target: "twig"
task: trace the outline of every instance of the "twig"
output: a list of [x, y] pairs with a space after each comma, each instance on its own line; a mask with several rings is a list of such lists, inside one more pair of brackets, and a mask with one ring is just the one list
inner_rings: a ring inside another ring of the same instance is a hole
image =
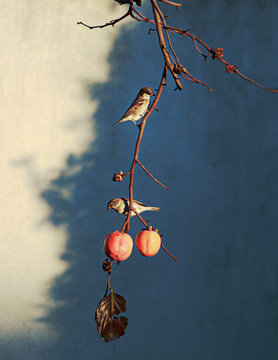
[[241, 73], [236, 69], [235, 72], [236, 73], [242, 78], [247, 81], [248, 81], [257, 86], [261, 88], [271, 92], [278, 93], [278, 89], [270, 88], [264, 86], [247, 77]]
[[147, 176], [149, 175], [154, 181], [158, 183], [164, 188], [168, 190], [170, 190], [169, 188], [165, 186], [152, 175], [142, 164], [138, 159], [136, 160], [137, 162], [147, 174]]
[[193, 81], [192, 82], [201, 84], [207, 88], [212, 92], [213, 90], [207, 85], [201, 81], [195, 78], [187, 72], [185, 73], [189, 75], [187, 76], [190, 76], [190, 78], [188, 78], [182, 74], [180, 75], [184, 78], [189, 81]]
[[146, 222], [141, 216], [134, 208], [133, 206], [131, 209], [141, 221], [146, 227], [147, 228], [149, 228], [149, 226]]
[[169, 4], [170, 5], [172, 5], [176, 7], [180, 7], [183, 5], [176, 3], [166, 0], [158, 0], [158, 1]]
[[112, 26], [114, 27], [116, 23], [120, 22], [120, 21], [129, 16], [132, 14], [132, 5], [130, 5], [128, 11], [121, 17], [117, 19], [111, 20], [110, 22], [103, 25], [95, 26], [90, 26], [82, 22], [77, 22], [78, 25], [82, 25], [90, 29], [90, 30], [98, 28], [102, 28], [101, 29], [108, 26]]
[[176, 263], [178, 259], [178, 257], [174, 257], [166, 248], [161, 242], [161, 245], [164, 251], [173, 258], [173, 259]]

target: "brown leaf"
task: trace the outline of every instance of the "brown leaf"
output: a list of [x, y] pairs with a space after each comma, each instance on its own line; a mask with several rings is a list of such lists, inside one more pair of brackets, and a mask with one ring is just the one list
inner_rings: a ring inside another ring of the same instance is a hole
[[125, 298], [120, 295], [115, 293], [111, 290], [110, 294], [101, 299], [97, 307], [95, 314], [95, 320], [97, 324], [97, 329], [103, 341], [108, 342], [114, 340], [125, 334], [125, 330], [128, 323], [128, 318], [121, 316], [120, 317], [114, 316], [126, 311], [126, 302]]
[[226, 72], [231, 74], [234, 73], [237, 68], [237, 66], [228, 64], [225, 65], [225, 70]]

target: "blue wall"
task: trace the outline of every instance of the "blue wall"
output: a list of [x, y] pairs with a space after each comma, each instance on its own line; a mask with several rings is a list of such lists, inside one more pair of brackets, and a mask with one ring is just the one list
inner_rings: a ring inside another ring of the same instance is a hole
[[[253, 86], [236, 76], [228, 75], [221, 64], [210, 59], [205, 62], [195, 50], [191, 39], [176, 37], [173, 41], [182, 62], [190, 72], [213, 88], [213, 94], [202, 86], [183, 81], [183, 92], [173, 91], [175, 85], [170, 76], [155, 113], [148, 120], [140, 152], [140, 160], [153, 174], [170, 187], [169, 193], [149, 179], [139, 167], [136, 171], [134, 191], [136, 199], [148, 204], [162, 207], [160, 213], [148, 213], [145, 217], [162, 232], [165, 245], [181, 259], [177, 264], [162, 251], [152, 259], [143, 258], [135, 250], [130, 259], [113, 270], [111, 287], [127, 299], [129, 324], [126, 335], [116, 342], [107, 345], [101, 341], [95, 327], [93, 312], [105, 289], [106, 276], [102, 269], [104, 236], [122, 226], [123, 218], [113, 212], [106, 212], [106, 204], [112, 197], [128, 196], [128, 182], [116, 183], [111, 182], [113, 171], [129, 171], [138, 129], [131, 123], [123, 123], [112, 129], [112, 124], [119, 119], [138, 91], [142, 86], [158, 87], [163, 64], [155, 33], [147, 34], [150, 25], [142, 23], [130, 29], [122, 25], [122, 31], [109, 58], [113, 68], [110, 81], [104, 85], [93, 84], [87, 89], [91, 98], [99, 100], [99, 107], [95, 117], [98, 137], [81, 159], [70, 157], [67, 165], [69, 169], [78, 162], [83, 171], [70, 177], [63, 174], [53, 182], [57, 189], [45, 189], [41, 196], [52, 208], [50, 220], [55, 226], [65, 224], [69, 233], [67, 249], [62, 258], [70, 264], [68, 272], [55, 280], [50, 294], [53, 299], [62, 301], [63, 305], [49, 311], [48, 317], [36, 320], [45, 322], [60, 332], [59, 340], [45, 345], [41, 353], [41, 359], [99, 359], [107, 356], [113, 359], [132, 359], [249, 360], [274, 360], [278, 354], [277, 330], [278, 300], [277, 242], [278, 228], [277, 111], [278, 97]], [[278, 87], [277, 67], [278, 51], [277, 19], [278, 1], [198, 1], [184, 1], [180, 11], [164, 6], [169, 23], [188, 29], [213, 47], [223, 47], [228, 61], [239, 66], [239, 70], [267, 86]], [[74, 191], [70, 199], [63, 198], [61, 190], [68, 184], [73, 185]], [[142, 226], [138, 219], [132, 219], [131, 236], [135, 235]], [[100, 36], [104, 30], [93, 30], [91, 36]], [[147, 5], [143, 10], [152, 17]]]

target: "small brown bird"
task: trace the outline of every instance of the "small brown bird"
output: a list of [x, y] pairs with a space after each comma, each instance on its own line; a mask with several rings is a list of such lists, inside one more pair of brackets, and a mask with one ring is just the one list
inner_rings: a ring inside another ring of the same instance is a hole
[[[129, 205], [129, 199], [124, 197], [120, 198], [116, 198], [109, 201], [107, 205], [107, 210], [112, 209], [113, 209], [117, 212], [126, 216], [128, 215]], [[155, 207], [147, 206], [140, 202], [135, 200], [133, 200], [133, 207], [138, 213], [139, 214], [144, 211], [159, 211], [160, 209], [159, 207]], [[132, 211], [131, 216], [137, 215], [133, 212]]]
[[144, 87], [138, 93], [136, 98], [131, 105], [124, 114], [122, 118], [117, 122], [112, 126], [114, 126], [118, 124], [119, 123], [127, 121], [133, 121], [136, 126], [136, 121], [140, 119], [146, 112], [148, 108], [150, 101], [150, 97], [154, 95], [152, 89], [149, 87]]

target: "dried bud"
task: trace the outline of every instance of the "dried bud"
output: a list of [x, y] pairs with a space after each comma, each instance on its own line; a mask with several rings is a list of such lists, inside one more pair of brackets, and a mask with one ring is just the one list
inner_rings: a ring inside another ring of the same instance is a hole
[[124, 177], [123, 175], [123, 171], [118, 172], [120, 173], [114, 173], [113, 177], [113, 181], [120, 182], [122, 181]]
[[225, 71], [230, 74], [234, 73], [237, 68], [237, 66], [228, 64], [226, 64], [225, 67]]
[[108, 272], [110, 271], [112, 266], [111, 261], [110, 261], [107, 259], [106, 258], [103, 262], [102, 267], [104, 271]]
[[223, 48], [213, 48], [212, 51], [213, 52], [212, 59], [214, 60], [216, 58], [222, 58], [224, 54]]
[[177, 63], [174, 65], [174, 67], [173, 71], [177, 74], [180, 74], [178, 75], [182, 74], [183, 70], [183, 66], [182, 68], [181, 64]]

